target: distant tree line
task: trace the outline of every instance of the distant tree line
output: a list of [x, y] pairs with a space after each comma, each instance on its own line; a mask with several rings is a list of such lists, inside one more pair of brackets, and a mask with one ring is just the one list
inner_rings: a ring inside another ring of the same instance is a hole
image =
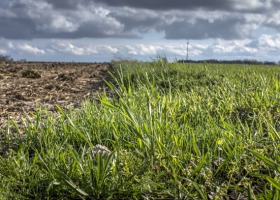
[[11, 56], [6, 55], [0, 55], [0, 62], [10, 62], [14, 60], [10, 57]]
[[280, 60], [278, 63], [270, 61], [260, 61], [247, 59], [243, 60], [223, 60], [211, 59], [208, 59], [204, 60], [179, 60], [176, 62], [183, 63], [209, 63], [226, 64], [242, 64], [259, 65], [278, 65], [280, 64]]

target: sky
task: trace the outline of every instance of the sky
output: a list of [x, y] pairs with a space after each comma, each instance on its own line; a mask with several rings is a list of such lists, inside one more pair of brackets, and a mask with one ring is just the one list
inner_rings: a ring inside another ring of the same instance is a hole
[[61, 61], [94, 62], [105, 62], [124, 59], [149, 61], [165, 55], [169, 61], [173, 61], [187, 58], [192, 60], [213, 59], [223, 60], [248, 59], [279, 62], [280, 58], [280, 0], [140, 0], [0, 0], [0, 55], [7, 55], [16, 60], [25, 59], [31, 61]]

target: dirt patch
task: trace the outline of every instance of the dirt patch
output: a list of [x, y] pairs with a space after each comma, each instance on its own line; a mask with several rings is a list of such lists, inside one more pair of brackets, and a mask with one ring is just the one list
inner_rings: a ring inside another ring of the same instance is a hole
[[9, 117], [18, 121], [24, 114], [28, 114], [34, 112], [38, 106], [42, 106], [51, 111], [56, 110], [55, 105], [58, 105], [63, 108], [72, 107], [79, 107], [82, 101], [87, 98], [92, 98], [97, 92], [102, 90], [105, 85], [103, 79], [109, 79], [108, 70], [111, 70], [111, 63], [53, 63], [31, 62], [0, 62], [0, 127]]

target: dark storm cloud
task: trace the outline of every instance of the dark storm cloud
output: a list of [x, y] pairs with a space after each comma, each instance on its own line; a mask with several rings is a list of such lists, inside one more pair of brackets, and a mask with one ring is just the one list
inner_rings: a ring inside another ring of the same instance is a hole
[[135, 37], [135, 34], [129, 33], [123, 30], [124, 29], [122, 23], [117, 21], [109, 15], [109, 10], [102, 7], [97, 7], [91, 4], [85, 6], [84, 4], [90, 1], [84, 0], [79, 2], [70, 0], [65, 1], [43, 0], [39, 0], [35, 2], [31, 1], [14, 1], [10, 4], [6, 4], [2, 7], [0, 7], [0, 26], [4, 27], [0, 29], [0, 38], [15, 39], [53, 38], [67, 38], [65, 39], [74, 38], [83, 38], [87, 37], [91, 38], [112, 37]]
[[97, 2], [104, 3], [110, 6], [126, 6], [136, 8], [142, 8], [158, 10], [168, 10], [172, 9], [189, 10], [193, 9], [202, 8], [214, 10], [221, 9], [226, 9], [226, 10], [231, 8], [233, 4], [229, 1], [217, 0], [210, 0], [212, 1], [206, 0], [152, 0], [154, 1], [148, 0], [141, 0], [137, 1], [129, 0], [94, 0]]
[[2, 37], [10, 39], [32, 39], [35, 35], [36, 37], [37, 32], [35, 29], [35, 25], [32, 20], [26, 19], [18, 19], [2, 18], [1, 16], [0, 21], [0, 26], [3, 27], [5, 27], [0, 29], [0, 38]]
[[46, 2], [52, 5], [56, 8], [61, 9], [73, 9], [77, 7], [77, 5], [78, 5], [76, 0], [62, 0], [64, 1], [60, 0], [46, 0]]
[[183, 38], [188, 39], [204, 39], [213, 38], [234, 39], [239, 39], [243, 37], [243, 36], [239, 29], [238, 25], [239, 19], [220, 20], [220, 19], [216, 20], [215, 23], [212, 23], [207, 20], [203, 19], [200, 19], [194, 24], [183, 22], [176, 22], [169, 26], [165, 28], [166, 38], [169, 39]]
[[253, 30], [253, 26], [247, 25], [246, 19], [244, 16], [236, 14], [231, 14], [217, 12], [207, 11], [193, 11], [185, 12], [173, 10], [171, 11], [159, 11], [154, 14], [153, 12], [145, 10], [130, 12], [127, 9], [123, 11], [125, 12], [113, 13], [112, 16], [123, 23], [128, 31], [137, 29], [140, 32], [144, 33], [150, 30], [153, 30], [164, 33], [166, 39], [200, 39], [219, 38], [228, 40], [231, 39], [239, 39], [251, 37], [251, 31]]
[[273, 8], [279, 10], [280, 5], [280, 1], [278, 0], [272, 0], [271, 3]]
[[136, 11], [138, 10], [130, 11], [129, 9], [125, 9], [118, 12], [113, 12], [109, 15], [111, 16], [124, 24], [124, 27], [126, 31], [130, 32], [136, 30], [140, 32], [140, 33], [144, 33], [149, 31], [153, 29], [153, 30], [157, 30], [161, 29], [158, 27], [164, 26], [165, 23], [160, 14], [156, 14], [152, 12], [143, 11]]
[[[164, 33], [166, 39], [206, 39], [210, 38], [233, 39], [247, 38], [252, 36], [253, 26], [266, 26], [277, 30], [279, 26], [278, 19], [279, 15], [275, 14], [276, 9], [271, 6], [279, 7], [279, 0], [271, 0], [269, 6], [267, 1], [257, 0], [229, 0], [225, 1], [217, 0], [191, 0], [187, 1], [179, 0], [143, 0], [139, 1], [127, 0], [41, 0], [34, 1], [30, 0], [20, 0], [14, 1], [4, 0], [0, 0], [2, 3], [0, 9], [0, 27], [5, 27], [0, 29], [0, 38], [17, 39], [52, 38], [102, 38], [111, 37], [120, 38], [128, 37], [132, 38], [148, 32], [152, 30]], [[252, 16], [249, 21], [246, 18], [246, 13], [263, 15], [264, 21], [256, 21]]]
[[72, 10], [70, 9], [75, 9], [80, 5], [88, 5], [94, 2], [93, 0], [78, 0], [80, 1], [74, 0], [45, 0], [46, 2], [50, 4], [56, 9], [67, 9]]

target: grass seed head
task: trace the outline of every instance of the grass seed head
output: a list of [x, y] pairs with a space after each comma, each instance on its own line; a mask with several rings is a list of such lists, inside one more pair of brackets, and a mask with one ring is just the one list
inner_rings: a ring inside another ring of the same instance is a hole
[[99, 144], [98, 144], [94, 146], [92, 150], [92, 153], [94, 156], [98, 154], [99, 152], [102, 156], [106, 156], [110, 154], [111, 152], [107, 147]]

